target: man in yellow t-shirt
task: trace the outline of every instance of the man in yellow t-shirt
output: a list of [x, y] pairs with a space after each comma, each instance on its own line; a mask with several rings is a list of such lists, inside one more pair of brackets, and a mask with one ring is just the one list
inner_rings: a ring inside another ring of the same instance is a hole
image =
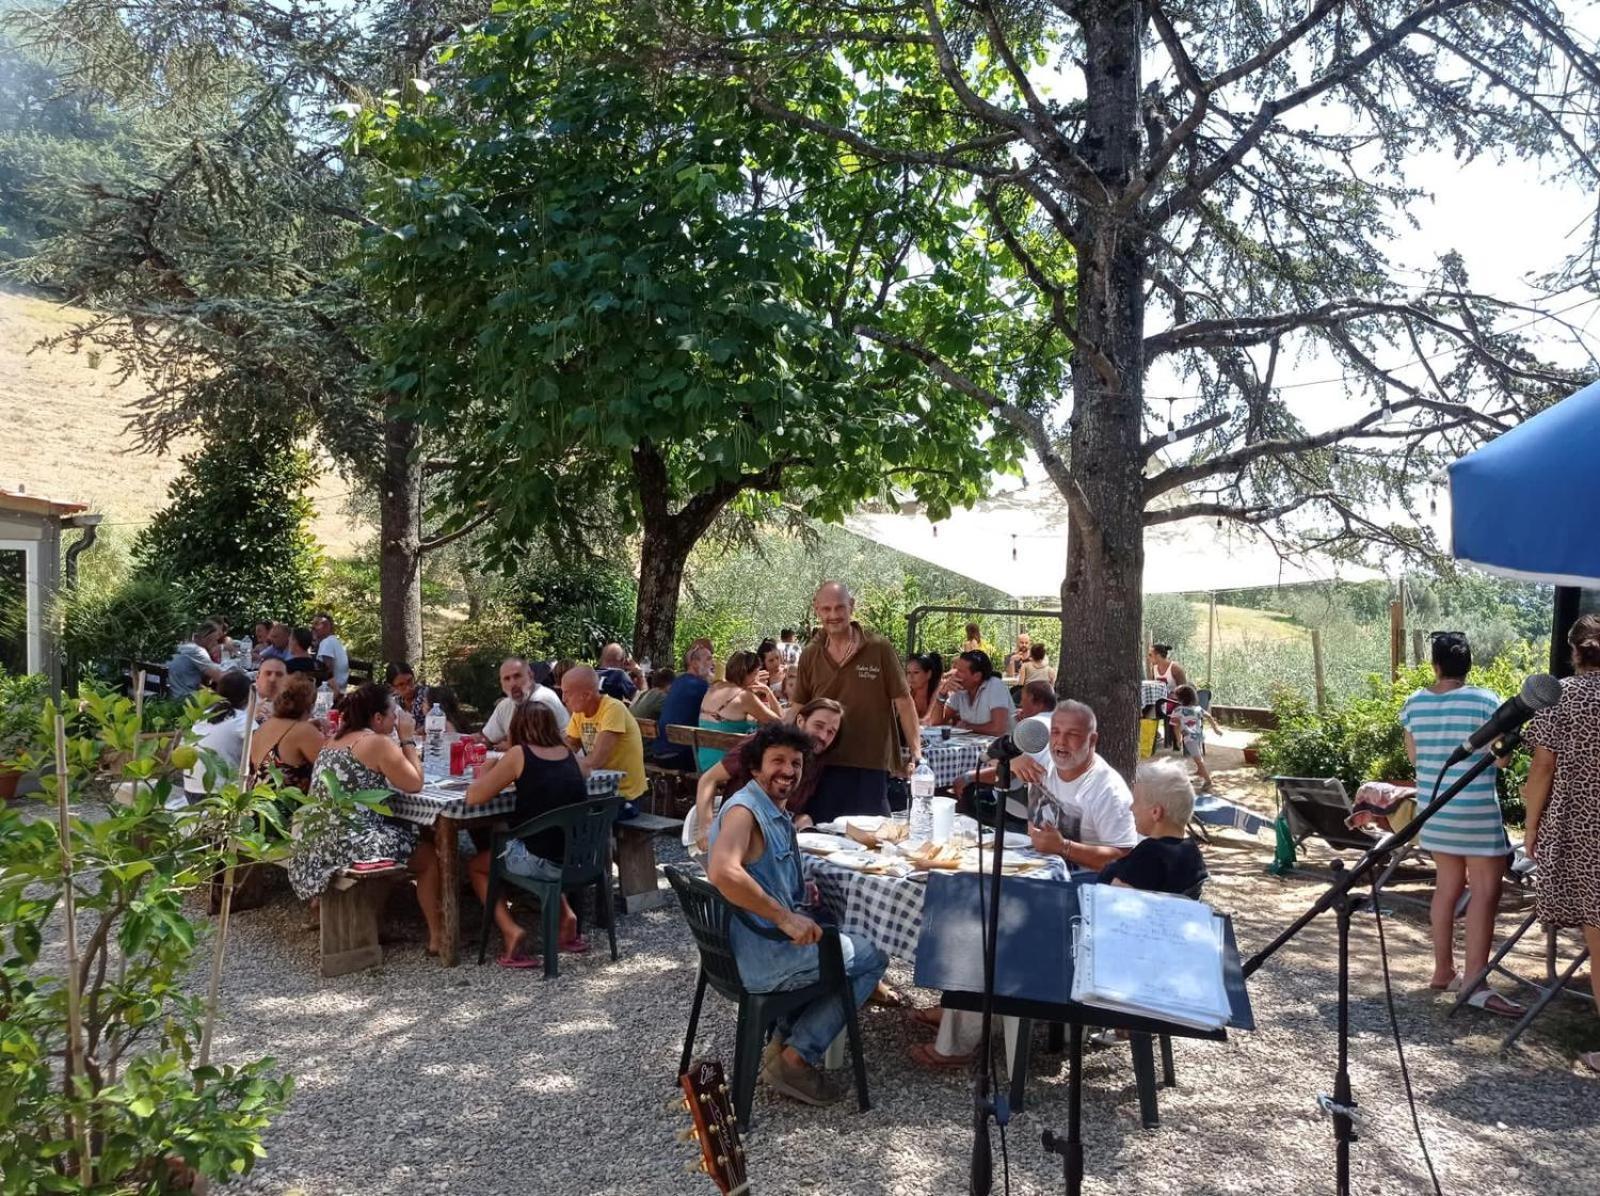
[[644, 794], [648, 786], [645, 772], [642, 739], [637, 721], [622, 702], [600, 692], [598, 675], [592, 667], [580, 666], [567, 671], [561, 679], [561, 696], [571, 715], [565, 734], [569, 746], [576, 752], [581, 751], [580, 766], [586, 778], [594, 769], [618, 771], [623, 774], [618, 786], [621, 798], [632, 800]]

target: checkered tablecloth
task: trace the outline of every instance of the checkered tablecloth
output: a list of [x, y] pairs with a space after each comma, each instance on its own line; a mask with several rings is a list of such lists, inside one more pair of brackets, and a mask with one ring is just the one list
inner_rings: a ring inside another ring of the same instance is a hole
[[[488, 802], [477, 806], [466, 806], [464, 789], [441, 787], [452, 778], [431, 773], [425, 776], [425, 787], [416, 794], [393, 794], [387, 803], [393, 817], [431, 827], [440, 815], [458, 819], [474, 819], [508, 815], [515, 809], [516, 794], [514, 788], [505, 790]], [[622, 772], [608, 770], [596, 770], [588, 777], [587, 788], [590, 797], [616, 796]]]
[[[865, 937], [887, 954], [913, 963], [916, 945], [920, 933], [926, 884], [922, 881], [866, 874], [831, 863], [824, 858], [806, 855], [803, 864], [807, 878], [815, 882], [822, 901], [845, 931]], [[1065, 880], [1067, 873], [1065, 862], [1058, 857], [1041, 857], [1029, 850], [1007, 849], [1007, 857], [1047, 858], [1047, 867], [1028, 874], [1033, 877]]]
[[948, 740], [925, 740], [923, 754], [935, 776], [937, 785], [942, 788], [951, 786], [956, 779], [977, 769], [983, 761], [987, 747], [992, 740], [988, 738], [967, 736]]
[[1238, 829], [1250, 834], [1256, 834], [1271, 827], [1272, 821], [1240, 805], [1222, 799], [1212, 794], [1200, 794], [1195, 797], [1194, 813], [1200, 822], [1208, 825]]
[[1159, 680], [1140, 680], [1140, 710], [1161, 702], [1166, 698], [1168, 690], [1166, 683]]

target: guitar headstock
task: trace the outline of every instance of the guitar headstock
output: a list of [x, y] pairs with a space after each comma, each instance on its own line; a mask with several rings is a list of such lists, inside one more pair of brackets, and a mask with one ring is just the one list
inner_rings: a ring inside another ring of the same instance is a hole
[[710, 1175], [724, 1196], [743, 1196], [749, 1192], [745, 1174], [745, 1155], [740, 1140], [729, 1089], [721, 1063], [717, 1061], [696, 1061], [680, 1080], [685, 1096], [683, 1103], [693, 1120], [693, 1127], [682, 1136], [699, 1144], [701, 1158], [696, 1169]]

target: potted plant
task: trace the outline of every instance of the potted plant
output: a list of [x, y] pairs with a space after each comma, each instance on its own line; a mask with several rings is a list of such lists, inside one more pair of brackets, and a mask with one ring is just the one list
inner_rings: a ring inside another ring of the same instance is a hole
[[13, 800], [24, 770], [16, 762], [36, 735], [42, 710], [49, 692], [47, 678], [38, 674], [9, 677], [0, 670], [0, 800]]

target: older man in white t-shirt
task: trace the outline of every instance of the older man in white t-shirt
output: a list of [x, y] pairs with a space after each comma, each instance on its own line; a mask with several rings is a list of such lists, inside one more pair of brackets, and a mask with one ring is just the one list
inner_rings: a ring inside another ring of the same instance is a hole
[[1072, 867], [1097, 870], [1129, 853], [1139, 839], [1131, 810], [1132, 798], [1127, 782], [1096, 752], [1098, 739], [1097, 720], [1091, 707], [1070, 699], [1059, 704], [1051, 717], [1050, 763], [1042, 781], [1043, 799], [1032, 812], [1029, 833], [1033, 847], [1041, 853], [1061, 856]]
[[481, 732], [482, 737], [490, 746], [503, 750], [508, 744], [512, 716], [520, 703], [530, 700], [538, 701], [550, 708], [559, 730], [564, 731], [570, 720], [570, 714], [555, 691], [536, 682], [526, 660], [519, 657], [511, 657], [502, 662], [499, 673], [500, 684], [505, 697], [498, 703]]

